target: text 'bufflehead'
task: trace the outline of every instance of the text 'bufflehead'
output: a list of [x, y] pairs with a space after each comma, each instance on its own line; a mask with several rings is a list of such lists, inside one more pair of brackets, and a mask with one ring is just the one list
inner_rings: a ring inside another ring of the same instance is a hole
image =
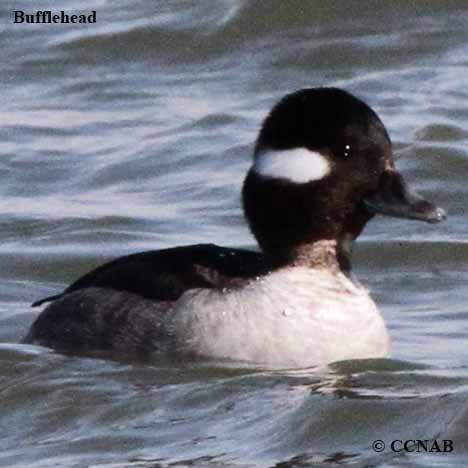
[[35, 305], [52, 301], [34, 322], [24, 341], [65, 351], [84, 352], [100, 350], [142, 356], [164, 351], [288, 367], [314, 366], [345, 359], [386, 357], [389, 352], [389, 338], [382, 318], [367, 292], [351, 275], [350, 257], [352, 244], [375, 213], [436, 223], [446, 218], [444, 212], [408, 189], [404, 180], [394, 167], [391, 143], [386, 130], [376, 113], [362, 101], [345, 91], [334, 88], [302, 89], [283, 98], [265, 119], [256, 143], [253, 163], [244, 182], [242, 194], [245, 215], [263, 253], [202, 244], [134, 254], [107, 263], [80, 278], [59, 295], [39, 301]]

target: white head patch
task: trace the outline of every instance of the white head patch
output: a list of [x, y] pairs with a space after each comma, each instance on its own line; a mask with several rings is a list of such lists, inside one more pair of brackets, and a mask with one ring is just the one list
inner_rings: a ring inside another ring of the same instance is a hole
[[286, 179], [294, 183], [307, 183], [316, 180], [320, 180], [330, 172], [330, 165], [325, 156], [317, 152], [309, 150], [305, 148], [297, 148], [286, 150], [267, 150], [260, 152], [257, 156], [253, 167], [253, 171], [258, 174], [265, 177], [279, 179]]

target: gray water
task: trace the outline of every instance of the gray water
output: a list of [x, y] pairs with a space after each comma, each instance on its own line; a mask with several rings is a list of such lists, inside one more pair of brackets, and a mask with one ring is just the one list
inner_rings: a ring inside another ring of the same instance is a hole
[[[31, 10], [37, 2], [3, 0], [0, 5], [0, 180], [0, 467], [246, 467], [365, 466], [394, 467], [467, 466], [468, 393], [467, 298], [468, 223], [463, 209], [468, 200], [466, 145], [468, 141], [468, 6], [466, 1], [276, 0], [265, 1], [199, 0], [41, 2], [37, 9], [65, 9], [77, 14], [97, 10], [96, 25], [14, 25], [13, 9]], [[415, 188], [447, 210], [449, 221], [437, 226], [386, 218], [375, 219], [362, 235], [354, 260], [357, 277], [369, 288], [384, 316], [393, 338], [393, 359], [340, 363], [321, 370], [271, 371], [218, 362], [174, 362], [167, 359], [142, 363], [64, 356], [42, 348], [17, 344], [38, 312], [28, 306], [33, 300], [61, 291], [71, 280], [107, 260], [130, 252], [201, 242], [255, 248], [240, 209], [239, 190], [263, 116], [282, 95], [298, 88], [321, 85], [341, 86], [366, 100], [379, 113], [393, 139], [399, 169], [412, 181]], [[452, 439], [453, 453], [394, 453], [388, 448], [393, 439]], [[372, 450], [372, 442], [380, 438], [388, 446], [380, 454]]]

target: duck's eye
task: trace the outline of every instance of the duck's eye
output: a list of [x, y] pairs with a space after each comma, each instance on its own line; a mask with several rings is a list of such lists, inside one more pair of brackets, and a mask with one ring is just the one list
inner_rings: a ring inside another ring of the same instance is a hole
[[346, 159], [348, 157], [351, 156], [351, 149], [350, 145], [345, 145], [343, 154]]

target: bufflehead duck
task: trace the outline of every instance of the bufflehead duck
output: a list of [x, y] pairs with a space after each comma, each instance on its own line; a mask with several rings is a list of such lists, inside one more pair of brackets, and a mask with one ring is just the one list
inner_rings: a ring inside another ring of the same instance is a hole
[[242, 194], [245, 217], [263, 253], [202, 244], [140, 253], [119, 258], [103, 265], [83, 276], [58, 295], [38, 301], [33, 306], [51, 302], [35, 321], [24, 341], [65, 351], [86, 352], [98, 350], [144, 356], [161, 351], [246, 361], [280, 367], [301, 367], [323, 365], [337, 360], [386, 357], [389, 353], [389, 337], [383, 320], [367, 291], [352, 277], [350, 260], [352, 244], [375, 213], [436, 223], [446, 218], [444, 212], [410, 190], [394, 166], [391, 143], [383, 123], [369, 106], [346, 91], [334, 88], [301, 89], [286, 96], [276, 104], [264, 121], [255, 146], [253, 163], [244, 182]]

